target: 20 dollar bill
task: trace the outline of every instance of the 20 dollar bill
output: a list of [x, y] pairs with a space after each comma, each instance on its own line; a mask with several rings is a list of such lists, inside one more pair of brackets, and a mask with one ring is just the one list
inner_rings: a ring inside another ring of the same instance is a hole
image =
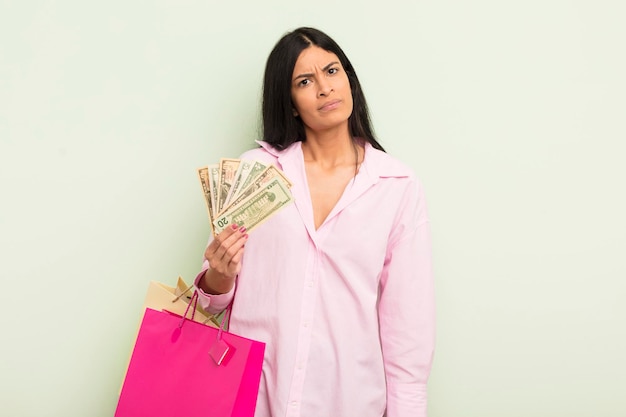
[[214, 229], [214, 233], [218, 234], [226, 228], [233, 224], [240, 226], [244, 226], [249, 232], [263, 223], [270, 217], [293, 201], [288, 184], [280, 177], [275, 177], [265, 186], [257, 190], [251, 195], [236, 205], [228, 208], [226, 212], [219, 215], [213, 222]]

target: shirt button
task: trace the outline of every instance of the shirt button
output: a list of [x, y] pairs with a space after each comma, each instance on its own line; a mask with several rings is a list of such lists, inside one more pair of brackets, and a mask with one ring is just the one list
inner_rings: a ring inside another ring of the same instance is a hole
[[303, 327], [307, 328], [309, 326], [309, 322], [304, 322], [303, 325]]
[[293, 406], [295, 406], [299, 403], [296, 401], [292, 401], [291, 404]]

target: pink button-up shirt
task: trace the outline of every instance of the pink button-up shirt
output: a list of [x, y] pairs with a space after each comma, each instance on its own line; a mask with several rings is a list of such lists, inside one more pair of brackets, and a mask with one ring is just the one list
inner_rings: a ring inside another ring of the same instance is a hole
[[[262, 147], [243, 153], [242, 158], [274, 163], [293, 183], [292, 191], [295, 201], [252, 232], [246, 244], [241, 271], [236, 282], [236, 295], [233, 304], [229, 331], [267, 343], [256, 413], [257, 417], [381, 417], [386, 412], [387, 417], [426, 417], [426, 385], [432, 362], [434, 342], [434, 301], [429, 224], [422, 187], [409, 167], [366, 144], [364, 160], [354, 181], [349, 183], [337, 204], [322, 225], [316, 231], [300, 141], [282, 152], [260, 141]], [[234, 291], [221, 295], [206, 295], [199, 290], [202, 307], [212, 312], [224, 309], [233, 297]], [[205, 260], [203, 270], [209, 267]]]

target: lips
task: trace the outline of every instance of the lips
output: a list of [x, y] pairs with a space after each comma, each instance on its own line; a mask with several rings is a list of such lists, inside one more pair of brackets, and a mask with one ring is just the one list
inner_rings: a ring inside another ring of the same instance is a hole
[[329, 111], [333, 110], [337, 108], [341, 102], [341, 100], [335, 99], [337, 100], [332, 100], [325, 103], [320, 107], [319, 106], [318, 110], [323, 112], [325, 111]]

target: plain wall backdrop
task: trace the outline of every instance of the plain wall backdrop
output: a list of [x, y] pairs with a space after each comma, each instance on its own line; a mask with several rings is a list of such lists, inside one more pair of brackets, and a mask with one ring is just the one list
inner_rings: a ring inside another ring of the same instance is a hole
[[429, 391], [430, 417], [621, 417], [626, 415], [626, 224], [625, 217], [626, 63], [626, 7], [622, 1], [533, 0], [522, 2], [487, 0], [298, 2], [277, 0], [237, 2], [112, 0], [107, 2], [0, 0], [0, 406], [0, 415], [15, 417], [112, 416], [149, 280], [173, 283], [180, 274], [190, 283], [199, 268], [210, 229], [195, 169], [224, 157], [236, 157], [258, 138], [261, 81], [266, 56], [282, 33], [303, 25], [319, 27], [336, 39], [353, 62], [363, 84], [379, 139], [389, 152], [411, 165], [425, 183], [433, 230], [438, 316], [438, 343]]

